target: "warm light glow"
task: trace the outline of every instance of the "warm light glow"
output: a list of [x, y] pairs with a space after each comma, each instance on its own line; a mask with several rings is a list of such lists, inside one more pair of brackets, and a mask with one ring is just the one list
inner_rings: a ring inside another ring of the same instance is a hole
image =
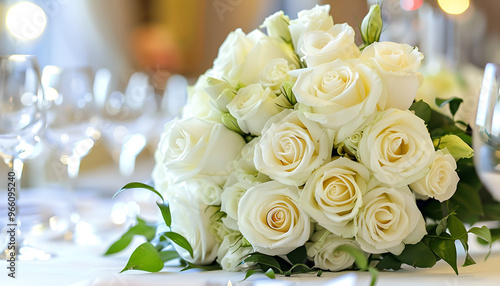
[[409, 11], [413, 11], [419, 9], [423, 4], [423, 0], [400, 0], [400, 4], [402, 9]]
[[457, 15], [461, 14], [467, 10], [470, 4], [469, 0], [438, 0], [438, 3], [442, 10], [449, 14]]
[[9, 32], [14, 36], [20, 39], [25, 40], [32, 40], [37, 38], [41, 35], [45, 28], [47, 23], [47, 18], [45, 13], [42, 8], [30, 2], [22, 1], [11, 7], [8, 11], [6, 17], [6, 25]]

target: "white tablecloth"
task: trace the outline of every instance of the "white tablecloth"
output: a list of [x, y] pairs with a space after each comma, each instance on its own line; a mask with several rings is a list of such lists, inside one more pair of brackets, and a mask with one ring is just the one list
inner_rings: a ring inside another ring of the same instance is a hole
[[[277, 281], [270, 280], [262, 274], [255, 275], [241, 283], [245, 273], [237, 272], [212, 271], [208, 272], [193, 270], [180, 273], [178, 268], [173, 267], [165, 269], [159, 273], [149, 273], [138, 271], [130, 271], [119, 273], [126, 263], [135, 246], [141, 243], [140, 239], [134, 240], [133, 244], [122, 253], [106, 257], [102, 255], [111, 242], [123, 232], [123, 226], [118, 226], [111, 223], [110, 216], [112, 206], [117, 200], [104, 199], [96, 195], [86, 195], [79, 202], [86, 205], [82, 216], [90, 222], [94, 221], [96, 227], [95, 231], [100, 241], [89, 245], [80, 245], [54, 238], [47, 235], [32, 237], [28, 240], [33, 246], [56, 255], [47, 261], [19, 261], [17, 268], [17, 279], [8, 278], [4, 260], [0, 262], [0, 285], [71, 285], [75, 286], [86, 285], [122, 285], [126, 286], [139, 285], [210, 285], [228, 285], [229, 280], [233, 285], [369, 285], [370, 277], [369, 273], [356, 272], [324, 273], [321, 277], [317, 277], [313, 274], [305, 274], [288, 277], [277, 276]], [[451, 286], [464, 285], [500, 285], [500, 246], [496, 245], [493, 252], [487, 261], [483, 260], [488, 249], [474, 245], [472, 254], [478, 264], [466, 267], [459, 267], [460, 276], [455, 275], [452, 269], [445, 263], [441, 261], [434, 267], [430, 269], [415, 269], [408, 267], [396, 272], [380, 272], [377, 285], [447, 285]], [[354, 284], [334, 284], [335, 279], [349, 274], [353, 275]], [[128, 199], [125, 195], [121, 200], [125, 201]], [[283, 283], [272, 284], [279, 281]]]

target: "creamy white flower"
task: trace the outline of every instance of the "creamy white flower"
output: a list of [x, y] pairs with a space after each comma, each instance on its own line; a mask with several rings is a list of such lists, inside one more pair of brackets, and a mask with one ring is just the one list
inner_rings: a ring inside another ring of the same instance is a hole
[[309, 10], [303, 10], [298, 13], [298, 18], [294, 20], [290, 21], [289, 29], [291, 34], [293, 45], [297, 53], [301, 58], [303, 55], [302, 51], [303, 41], [303, 34], [308, 31], [320, 30], [325, 31], [329, 30], [333, 25], [333, 18], [329, 13], [330, 9], [330, 5], [321, 5], [323, 6], [316, 5], [315, 7]]
[[411, 183], [421, 178], [428, 172], [434, 156], [434, 146], [426, 127], [425, 122], [409, 110], [404, 111], [396, 109], [388, 109], [388, 110], [378, 113], [373, 123], [366, 126], [363, 130], [363, 135], [358, 147], [358, 153], [359, 159], [367, 168], [371, 170], [376, 178], [383, 183], [391, 186], [400, 187]]
[[306, 61], [308, 67], [312, 67], [339, 59], [351, 59], [359, 57], [361, 53], [354, 42], [354, 30], [347, 23], [335, 25], [327, 31], [315, 30], [304, 33], [303, 38], [303, 43], [301, 50], [304, 55], [303, 59]]
[[266, 36], [262, 32], [255, 30], [247, 35], [240, 29], [236, 29], [236, 30], [229, 33], [229, 34], [220, 47], [217, 58], [214, 60], [213, 71], [213, 75], [216, 77], [231, 81], [238, 81], [239, 77], [242, 72], [242, 68], [248, 54], [252, 50], [259, 39]]
[[248, 85], [252, 83], [258, 83], [262, 78], [267, 76], [262, 74], [270, 62], [275, 59], [283, 59], [287, 62], [288, 66], [294, 69], [299, 66], [298, 59], [291, 46], [277, 39], [265, 36], [258, 40], [252, 50], [248, 53], [242, 66], [242, 71], [240, 74], [239, 79], [243, 84]]
[[221, 114], [219, 110], [215, 109], [211, 103], [211, 98], [207, 92], [205, 91], [207, 79], [212, 73], [212, 70], [208, 70], [205, 74], [201, 75], [194, 86], [189, 86], [187, 90], [188, 90], [188, 96], [186, 104], [183, 108], [182, 113], [182, 118], [196, 117], [207, 121], [216, 122], [220, 123]]
[[283, 111], [269, 120], [264, 127], [263, 134], [255, 147], [254, 162], [257, 170], [280, 182], [285, 184], [299, 186], [304, 184], [314, 170], [330, 159], [333, 145], [333, 137], [331, 131], [322, 129], [317, 123], [306, 118], [302, 112], [287, 109]]
[[242, 238], [240, 233], [234, 233], [229, 235], [224, 238], [218, 250], [217, 261], [224, 271], [239, 271], [243, 269], [247, 268], [252, 265], [249, 263], [241, 264], [244, 257], [252, 252], [253, 252], [253, 248], [248, 246], [242, 246]]
[[309, 119], [316, 121], [323, 126], [337, 131], [335, 142], [339, 143], [352, 134], [371, 115], [385, 107], [386, 97], [381, 79], [373, 69], [358, 60], [342, 60], [338, 59], [332, 62], [323, 64], [310, 69], [306, 69], [301, 72], [293, 88], [294, 94], [299, 104], [298, 109], [303, 111]]
[[456, 171], [457, 165], [455, 160], [451, 154], [443, 152], [443, 150], [437, 150], [429, 173], [414, 183], [410, 184], [411, 189], [419, 194], [439, 200], [441, 202], [445, 201], [451, 198], [457, 189], [457, 185], [460, 179]]
[[223, 211], [222, 213], [218, 207], [217, 210], [209, 219], [209, 230], [210, 232], [214, 237], [218, 243], [222, 243], [223, 239], [227, 236], [237, 233], [239, 234], [240, 233], [230, 228], [224, 223], [223, 223], [222, 219], [221, 219], [224, 215]]
[[246, 133], [249, 133], [255, 135], [260, 135], [265, 124], [271, 117], [279, 113], [284, 109], [285, 99], [281, 97], [277, 97], [269, 88], [264, 88], [259, 84], [251, 84], [238, 90], [238, 92], [232, 101], [227, 106], [229, 113], [235, 117], [241, 130]]
[[290, 21], [289, 16], [285, 15], [283, 11], [278, 11], [272, 15], [267, 17], [264, 21], [261, 27], [266, 27], [267, 31], [267, 34], [271, 37], [282, 40], [288, 43], [292, 42], [291, 41], [291, 37], [290, 32], [288, 26]]
[[356, 240], [364, 251], [375, 254], [389, 252], [397, 255], [401, 254], [406, 244], [414, 244], [420, 241], [426, 233], [425, 223], [421, 213], [416, 204], [415, 198], [407, 186], [400, 188], [378, 187], [371, 190], [363, 197], [363, 205], [357, 219], [358, 229], [356, 236]]
[[355, 220], [363, 201], [362, 197], [367, 191], [367, 182], [370, 178], [370, 173], [368, 169], [361, 164], [346, 158], [341, 157], [324, 165], [315, 171], [308, 180], [300, 194], [300, 205], [304, 211], [310, 215], [321, 226], [327, 229], [333, 233], [345, 237], [353, 237], [356, 231]]
[[283, 255], [288, 253], [298, 247], [303, 245], [308, 240], [311, 233], [311, 223], [309, 218], [306, 213], [299, 208], [298, 203], [299, 196], [297, 187], [284, 185], [275, 181], [270, 181], [253, 187], [248, 190], [241, 199], [238, 208], [238, 225], [241, 232], [256, 251], [270, 255]]
[[[234, 161], [234, 167], [235, 171], [231, 175], [226, 184], [228, 186], [240, 181], [249, 183], [260, 182], [265, 182], [271, 180], [268, 176], [258, 171], [254, 163], [254, 157], [255, 147], [259, 140], [256, 137], [242, 148], [240, 157]], [[234, 177], [231, 183], [230, 181], [232, 176]]]
[[279, 93], [281, 84], [285, 81], [287, 81], [291, 78], [288, 72], [297, 68], [294, 64], [290, 64], [286, 59], [282, 58], [275, 58], [268, 62], [266, 66], [260, 71], [259, 80], [263, 87], [269, 87], [275, 93]]
[[422, 85], [423, 77], [421, 73], [416, 72], [423, 58], [423, 54], [418, 52], [418, 48], [410, 46], [406, 44], [402, 44], [390, 42], [376, 42], [366, 47], [363, 51], [360, 58], [372, 64], [380, 75], [383, 80], [388, 96], [386, 108], [397, 108], [403, 110], [408, 109], [411, 105], [416, 96], [418, 88]]
[[187, 184], [171, 184], [167, 193], [166, 200], [169, 202], [172, 220], [171, 230], [180, 234], [188, 240], [193, 249], [193, 257], [191, 257], [188, 251], [173, 243], [175, 249], [183, 259], [195, 264], [203, 265], [212, 263], [216, 257], [219, 244], [210, 231], [210, 217], [219, 209], [214, 207], [210, 207], [203, 203], [199, 200], [197, 190], [192, 188]]
[[210, 177], [203, 177], [201, 178], [191, 178], [178, 183], [179, 184], [186, 184], [185, 188], [187, 188], [195, 190], [197, 195], [201, 202], [207, 205], [221, 205], [221, 195], [223, 191], [220, 185], [218, 184], [217, 179]]
[[162, 194], [165, 194], [167, 190], [169, 185], [171, 184], [173, 180], [167, 173], [165, 167], [163, 163], [163, 158], [159, 150], [157, 148], [154, 153], [155, 165], [152, 172], [152, 179], [154, 183], [155, 189]]
[[259, 183], [252, 183], [241, 181], [225, 188], [221, 196], [221, 210], [227, 214], [227, 217], [221, 219], [229, 228], [234, 230], [238, 230], [238, 208], [240, 200], [249, 188], [258, 184]]
[[360, 249], [359, 245], [353, 238], [344, 238], [329, 232], [325, 228], [314, 233], [309, 242], [305, 243], [308, 258], [314, 262], [315, 267], [326, 270], [335, 271], [340, 271], [352, 267], [355, 260], [353, 256], [343, 251], [337, 251], [336, 248], [343, 245], [348, 245]]
[[196, 118], [189, 118], [181, 120], [174, 120], [166, 124], [164, 133], [158, 147], [159, 152], [163, 158], [163, 163], [166, 169], [166, 173], [172, 177], [177, 182], [196, 176], [219, 176], [223, 178], [228, 176], [233, 168], [233, 160], [237, 157], [245, 142], [241, 136], [227, 129], [221, 124], [216, 124]]

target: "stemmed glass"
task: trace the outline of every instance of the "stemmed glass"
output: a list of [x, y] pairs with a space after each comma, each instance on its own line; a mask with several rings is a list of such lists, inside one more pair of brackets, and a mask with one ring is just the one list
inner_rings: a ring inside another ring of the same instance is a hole
[[500, 201], [500, 89], [500, 64], [487, 63], [485, 70], [479, 98], [475, 127], [473, 130], [473, 145], [475, 152], [474, 158], [476, 170], [482, 182], [495, 199]]
[[100, 109], [100, 120], [99, 129], [103, 135], [105, 143], [110, 151], [114, 160], [118, 162], [120, 173], [125, 177], [133, 174], [136, 158], [146, 145], [148, 132], [154, 125], [154, 114], [157, 107], [156, 106], [153, 87], [149, 84], [149, 78], [146, 74], [139, 72], [134, 73], [130, 78], [126, 89], [124, 93], [116, 89], [112, 84], [112, 76], [108, 70], [99, 70], [96, 74], [96, 100], [98, 101]]
[[92, 96], [93, 74], [91, 67], [81, 67], [63, 68], [55, 66], [46, 66], [43, 70], [42, 81], [49, 107], [47, 114], [47, 128], [45, 136], [48, 143], [55, 149], [61, 163], [67, 166], [67, 193], [68, 197], [66, 210], [59, 210], [61, 213], [51, 218], [51, 226], [54, 230], [64, 232], [64, 239], [78, 241], [76, 227], [80, 219], [76, 206], [75, 181], [79, 173], [81, 160], [85, 157], [94, 145], [95, 141], [100, 136], [97, 128], [96, 107]]
[[[24, 243], [21, 230], [21, 222], [18, 215], [19, 202], [17, 201], [21, 188], [20, 184], [23, 167], [23, 159], [30, 155], [40, 140], [40, 136], [46, 125], [45, 109], [46, 104], [42, 87], [40, 81], [40, 72], [36, 57], [27, 55], [0, 56], [0, 155], [11, 170], [6, 174], [9, 181], [7, 194], [9, 203], [8, 216], [1, 219], [6, 221], [6, 228], [9, 232], [9, 245], [3, 247], [2, 255], [9, 257], [19, 254], [19, 259], [25, 260], [38, 259], [48, 259], [51, 255], [28, 246]], [[10, 237], [15, 233], [17, 237], [13, 241]]]

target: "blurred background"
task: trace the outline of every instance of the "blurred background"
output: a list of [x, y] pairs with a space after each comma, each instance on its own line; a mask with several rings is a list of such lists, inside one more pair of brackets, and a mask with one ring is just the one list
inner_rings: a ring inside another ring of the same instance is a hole
[[[49, 88], [48, 95], [56, 96], [66, 89], [68, 94], [78, 94], [86, 101], [92, 95], [95, 107], [86, 109], [76, 125], [63, 127], [82, 131], [77, 140], [69, 142], [62, 126], [49, 126], [48, 134], [54, 135], [51, 141], [43, 144], [26, 160], [23, 182], [25, 187], [58, 185], [69, 176], [74, 187], [99, 189], [112, 193], [129, 181], [147, 181], [154, 165], [153, 154], [163, 128], [163, 123], [178, 114], [184, 94], [178, 88], [195, 82], [196, 78], [212, 65], [219, 47], [229, 32], [240, 27], [247, 33], [259, 26], [267, 16], [281, 9], [294, 20], [299, 10], [312, 8], [316, 4], [330, 4], [335, 23], [348, 22], [356, 31], [370, 4], [378, 3], [382, 5], [384, 28], [382, 39], [407, 43], [418, 47], [425, 55], [422, 71], [426, 78], [420, 97], [431, 96], [435, 93], [464, 98], [463, 120], [469, 119], [475, 111], [475, 103], [484, 66], [488, 62], [500, 62], [500, 0], [346, 0], [324, 1], [306, 0], [105, 0], [36, 0], [30, 1], [0, 0], [0, 54], [32, 54], [37, 56], [42, 72], [42, 83]], [[58, 85], [57, 81], [70, 82], [70, 86]], [[120, 179], [110, 179], [109, 174], [118, 174]], [[59, 122], [69, 122], [76, 119], [61, 118]], [[164, 101], [165, 96], [182, 99]], [[83, 121], [89, 124], [84, 127], [80, 126]], [[151, 104], [167, 109], [154, 108]], [[358, 34], [357, 43], [362, 43]]]

